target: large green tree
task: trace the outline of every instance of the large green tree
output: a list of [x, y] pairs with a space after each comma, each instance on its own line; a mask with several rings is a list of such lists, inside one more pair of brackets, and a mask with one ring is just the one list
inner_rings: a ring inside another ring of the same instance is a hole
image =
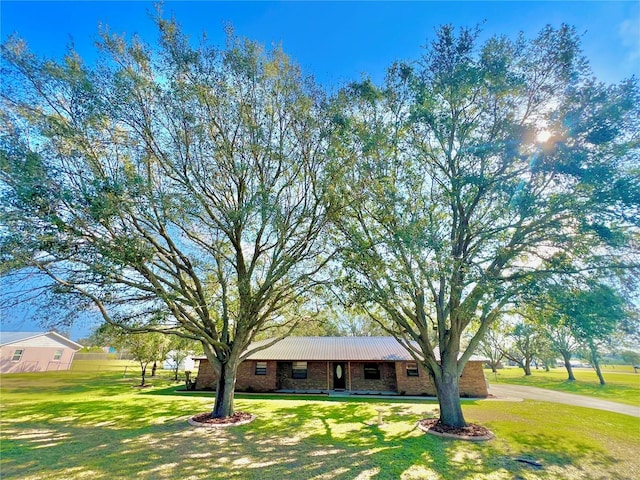
[[534, 294], [526, 297], [525, 304], [522, 309], [522, 313], [531, 325], [535, 325], [536, 330], [545, 336], [551, 350], [562, 357], [567, 374], [567, 381], [576, 381], [571, 362], [574, 355], [579, 352], [581, 345], [575, 336], [573, 329], [573, 319], [567, 315], [565, 309], [567, 297], [567, 291], [562, 285], [558, 285], [552, 282], [543, 282], [543, 285], [537, 285], [532, 289]]
[[573, 355], [579, 351], [579, 343], [571, 332], [571, 328], [563, 321], [554, 322], [548, 323], [544, 322], [541, 326], [549, 342], [550, 347], [553, 351], [562, 356], [564, 366], [567, 372], [567, 381], [576, 381], [571, 362]]
[[554, 317], [559, 318], [568, 328], [573, 336], [585, 351], [591, 365], [595, 370], [602, 386], [606, 383], [600, 367], [600, 358], [603, 348], [612, 348], [612, 340], [617, 332], [634, 327], [626, 321], [631, 319], [626, 310], [627, 305], [623, 297], [610, 286], [589, 280], [585, 285], [571, 286], [565, 286], [555, 289], [553, 297]]
[[45, 287], [78, 306], [98, 310], [106, 322], [127, 329], [178, 334], [200, 341], [219, 378], [212, 416], [232, 415], [236, 371], [255, 335], [277, 325], [283, 336], [300, 317], [297, 307], [317, 284], [317, 274], [329, 257], [321, 237], [332, 207], [325, 192], [326, 132], [322, 93], [279, 48], [267, 51], [255, 43], [229, 35], [226, 49], [213, 48], [204, 38], [196, 47], [175, 22], [157, 18], [159, 44], [155, 49], [136, 38], [128, 39], [102, 31], [97, 63], [87, 65], [73, 50], [61, 61], [51, 61], [31, 55], [22, 41], [13, 38], [2, 45], [2, 126], [0, 172], [1, 217], [0, 252], [5, 270], [28, 269], [50, 280]]
[[504, 351], [505, 345], [507, 344], [506, 329], [506, 325], [504, 322], [496, 321], [487, 331], [482, 340], [478, 343], [477, 352], [478, 354], [486, 359], [486, 364], [491, 368], [492, 373], [497, 374], [497, 370], [500, 365], [502, 360], [505, 356]]
[[521, 310], [529, 323], [545, 336], [552, 350], [562, 356], [570, 381], [575, 380], [570, 360], [574, 354], [580, 352], [588, 359], [596, 371], [601, 383], [605, 383], [598, 363], [603, 349], [613, 349], [613, 345], [634, 338], [638, 331], [638, 312], [633, 303], [635, 284], [634, 280], [637, 276], [637, 270], [625, 268], [616, 275], [596, 276], [591, 272], [575, 275], [571, 279], [552, 277], [534, 283], [521, 299], [524, 305]]
[[540, 329], [534, 324], [520, 320], [516, 323], [509, 326], [506, 341], [501, 348], [504, 356], [515, 363], [522, 369], [526, 377], [531, 375], [531, 365], [535, 358], [540, 358], [541, 354], [545, 347], [546, 339]]
[[[342, 284], [353, 302], [361, 303], [371, 316], [387, 328], [429, 372], [435, 384], [440, 406], [440, 421], [449, 426], [465, 426], [458, 386], [463, 368], [489, 328], [533, 277], [637, 264], [636, 252], [627, 248], [631, 235], [637, 235], [640, 184], [631, 169], [637, 168], [639, 95], [637, 81], [629, 80], [617, 85], [603, 85], [593, 78], [579, 48], [579, 39], [572, 27], [544, 28], [535, 39], [493, 37], [480, 45], [476, 31], [443, 26], [417, 62], [393, 64], [383, 85], [377, 86], [367, 79], [344, 88], [336, 102], [334, 120], [340, 131], [331, 147], [346, 180], [335, 188], [346, 209], [335, 225], [345, 269]], [[578, 259], [587, 252], [597, 252], [590, 261], [568, 269], [567, 259]], [[469, 343], [460, 342], [467, 330]]]

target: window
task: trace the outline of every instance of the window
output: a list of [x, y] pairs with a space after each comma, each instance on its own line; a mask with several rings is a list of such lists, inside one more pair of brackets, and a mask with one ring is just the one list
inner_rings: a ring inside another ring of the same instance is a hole
[[417, 363], [413, 362], [411, 362], [406, 364], [406, 375], [409, 377], [418, 377], [419, 375]]
[[267, 375], [267, 362], [256, 362], [255, 367], [255, 375]]
[[18, 349], [16, 351], [15, 349], [12, 359], [14, 362], [20, 361], [24, 351], [23, 349]]
[[53, 361], [58, 361], [61, 359], [63, 352], [63, 350], [56, 350], [53, 359]]
[[380, 373], [380, 368], [378, 364], [372, 363], [368, 363], [364, 364], [364, 378], [366, 379], [377, 380], [381, 378]]
[[292, 379], [307, 379], [307, 361], [300, 361], [298, 362], [293, 362], [292, 367]]

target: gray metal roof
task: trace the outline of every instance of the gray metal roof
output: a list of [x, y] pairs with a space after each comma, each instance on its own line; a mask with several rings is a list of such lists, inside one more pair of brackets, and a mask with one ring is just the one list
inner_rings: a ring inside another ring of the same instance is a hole
[[46, 336], [66, 344], [75, 350], [80, 350], [83, 346], [53, 331], [47, 332], [12, 332], [0, 331], [0, 346], [7, 345], [42, 336]]
[[0, 345], [4, 345], [13, 343], [27, 339], [40, 336], [44, 334], [44, 332], [6, 332], [0, 331]]
[[[406, 349], [393, 337], [286, 337], [273, 345], [248, 356], [248, 360], [311, 361], [410, 361], [414, 360]], [[250, 345], [249, 350], [269, 343], [274, 340], [264, 340]], [[483, 359], [473, 356], [470, 360], [478, 361]]]
[[[273, 345], [250, 355], [247, 359], [254, 360], [327, 360], [364, 361], [385, 360], [392, 361], [413, 360], [407, 351], [392, 337], [287, 337]], [[271, 341], [267, 340], [251, 344], [250, 350]]]

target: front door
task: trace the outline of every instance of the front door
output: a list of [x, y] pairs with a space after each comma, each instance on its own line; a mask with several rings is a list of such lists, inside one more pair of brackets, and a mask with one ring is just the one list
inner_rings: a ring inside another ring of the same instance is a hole
[[342, 389], [343, 391], [346, 387], [346, 370], [344, 362], [335, 362], [333, 370], [333, 388], [336, 390]]

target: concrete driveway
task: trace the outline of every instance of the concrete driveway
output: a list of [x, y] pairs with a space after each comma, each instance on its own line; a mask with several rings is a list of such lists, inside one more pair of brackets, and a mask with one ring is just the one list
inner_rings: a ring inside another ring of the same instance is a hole
[[515, 385], [491, 384], [488, 392], [496, 398], [527, 399], [565, 404], [603, 410], [632, 416], [640, 418], [640, 407], [578, 395], [544, 389], [534, 387]]

